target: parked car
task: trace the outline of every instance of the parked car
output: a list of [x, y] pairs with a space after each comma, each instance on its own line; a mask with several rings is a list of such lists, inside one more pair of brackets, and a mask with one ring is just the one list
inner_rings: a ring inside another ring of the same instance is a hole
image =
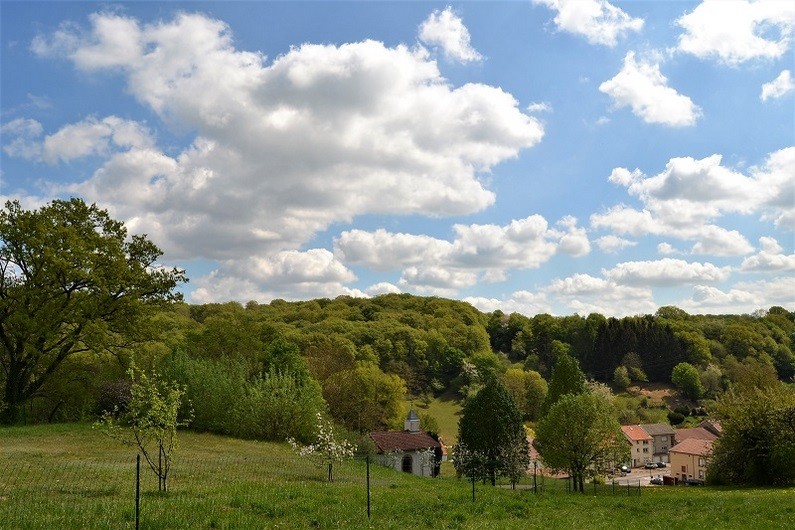
[[648, 462], [643, 466], [647, 469], [657, 469], [657, 464], [653, 462]]
[[629, 473], [631, 472], [631, 468], [627, 465], [623, 465], [619, 468], [621, 472], [625, 473]]
[[701, 480], [693, 479], [688, 479], [684, 481], [685, 485], [690, 486], [699, 486], [704, 484], [705, 483]]
[[658, 477], [652, 477], [650, 481], [650, 484], [657, 485], [663, 485], [664, 483], [663, 478], [660, 476], [656, 476]]
[[657, 468], [665, 468], [667, 467], [666, 463], [662, 462], [657, 462], [656, 465]]

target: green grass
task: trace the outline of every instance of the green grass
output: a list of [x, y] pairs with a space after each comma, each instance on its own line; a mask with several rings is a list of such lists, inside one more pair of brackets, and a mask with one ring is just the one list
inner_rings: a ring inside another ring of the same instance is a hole
[[412, 402], [417, 409], [422, 414], [428, 414], [436, 418], [440, 429], [440, 435], [448, 446], [452, 446], [457, 441], [458, 427], [458, 423], [462, 407], [458, 399], [453, 392], [447, 392], [429, 402], [427, 406], [420, 402]]
[[[264, 528], [426, 528], [443, 529], [534, 528], [790, 528], [795, 526], [795, 489], [642, 488], [641, 494], [625, 495], [622, 487], [614, 497], [606, 487], [599, 495], [562, 493], [560, 483], [546, 480], [543, 494], [535, 495], [530, 490], [476, 485], [476, 503], [471, 501], [471, 484], [454, 478], [422, 479], [373, 465], [371, 477], [372, 519], [366, 517], [365, 463], [357, 461], [337, 465], [334, 484], [323, 481], [323, 471], [296, 457], [285, 444], [271, 444], [186, 432], [181, 434], [181, 443], [168, 494], [158, 493], [155, 479], [148, 470], [143, 470], [141, 529]], [[80, 424], [0, 429], [0, 529], [121, 529], [134, 527], [134, 451]]]

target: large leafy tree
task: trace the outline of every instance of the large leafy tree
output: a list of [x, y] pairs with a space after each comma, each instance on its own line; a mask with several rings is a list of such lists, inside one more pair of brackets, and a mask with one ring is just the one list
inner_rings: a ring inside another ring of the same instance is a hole
[[4, 410], [2, 418], [7, 424], [22, 421], [24, 405], [40, 394], [67, 359], [84, 352], [114, 352], [141, 338], [141, 323], [149, 308], [155, 304], [180, 299], [174, 288], [186, 279], [183, 271], [156, 266], [161, 250], [143, 235], [128, 236], [123, 223], [112, 219], [106, 211], [75, 198], [68, 200], [56, 200], [36, 210], [24, 210], [18, 201], [8, 201], [0, 214], [0, 361], [2, 372]]
[[561, 354], [557, 359], [549, 385], [542, 412], [545, 413], [558, 401], [566, 394], [581, 394], [587, 390], [587, 382], [585, 376], [581, 370], [578, 361], [568, 354]]
[[[458, 440], [460, 453], [470, 455], [470, 459], [461, 459], [459, 472], [469, 474], [477, 470], [494, 485], [498, 474], [505, 474], [513, 479], [517, 468], [515, 456], [528, 453], [527, 441], [521, 414], [512, 397], [501, 383], [495, 378], [490, 378], [479, 392], [467, 400], [460, 419]], [[472, 461], [477, 466], [471, 466]]]
[[536, 446], [545, 464], [554, 469], [568, 472], [573, 479], [577, 490], [584, 492], [584, 481], [586, 477], [591, 476], [619, 462], [627, 461], [630, 457], [629, 448], [621, 432], [619, 423], [614, 417], [613, 410], [610, 404], [600, 396], [590, 392], [575, 394], [566, 394], [552, 406], [546, 416], [538, 423], [536, 431]]
[[361, 363], [355, 368], [334, 373], [323, 384], [323, 395], [328, 403], [332, 416], [350, 430], [362, 433], [392, 428], [400, 425], [406, 391], [405, 383], [401, 378], [393, 374], [387, 374], [371, 363]]
[[723, 435], [714, 442], [713, 451], [709, 462], [707, 477], [710, 482], [725, 484], [766, 486], [795, 484], [795, 389], [778, 383], [764, 389], [751, 388], [739, 393], [728, 393], [719, 399], [715, 408], [716, 415], [721, 421]]

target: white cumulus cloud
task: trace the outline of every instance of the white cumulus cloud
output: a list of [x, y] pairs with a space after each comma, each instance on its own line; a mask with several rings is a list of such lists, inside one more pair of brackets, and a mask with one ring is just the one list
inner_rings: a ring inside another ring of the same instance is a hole
[[[474, 213], [492, 205], [496, 197], [479, 178], [497, 164], [540, 142], [545, 130], [539, 121], [521, 110], [513, 96], [499, 88], [475, 82], [456, 87], [442, 77], [436, 64], [425, 51], [367, 41], [333, 45], [302, 44], [269, 61], [260, 53], [236, 49], [229, 27], [223, 22], [201, 14], [182, 13], [171, 19], [146, 24], [127, 16], [105, 13], [91, 15], [89, 29], [66, 23], [53, 34], [37, 37], [31, 48], [40, 55], [68, 58], [83, 72], [107, 71], [124, 79], [128, 92], [170, 126], [194, 135], [190, 147], [174, 154], [145, 134], [147, 127], [115, 118], [89, 118], [66, 126], [42, 140], [43, 131], [16, 123], [21, 144], [4, 143], [17, 156], [41, 156], [52, 162], [65, 162], [81, 156], [105, 156], [105, 163], [88, 179], [67, 190], [104, 205], [136, 231], [156, 235], [168, 258], [220, 259], [222, 264], [212, 281], [243, 277], [261, 286], [251, 266], [230, 270], [247, 259], [301, 249], [315, 234], [336, 222], [347, 222], [362, 214], [414, 214], [438, 217]], [[205, 299], [209, 283], [196, 290]], [[437, 15], [441, 22], [453, 20], [442, 12]]]
[[634, 52], [628, 52], [621, 70], [616, 76], [600, 85], [599, 90], [612, 98], [616, 108], [630, 107], [633, 113], [648, 123], [660, 124], [675, 127], [693, 126], [701, 115], [701, 110], [690, 98], [679, 93], [668, 85], [668, 80], [660, 71], [659, 64], [636, 59]]
[[424, 44], [441, 48], [446, 56], [452, 59], [464, 63], [482, 60], [482, 56], [471, 46], [469, 31], [463, 23], [462, 19], [453, 12], [452, 8], [448, 6], [447, 9], [434, 11], [421, 25], [419, 29], [419, 38]]
[[782, 57], [789, 49], [792, 33], [795, 26], [795, 3], [787, 1], [773, 0], [705, 0], [691, 12], [679, 18], [676, 22], [684, 31], [679, 38], [677, 49], [700, 58], [715, 58], [726, 64], [735, 65], [754, 59], [776, 59]]
[[620, 263], [611, 269], [602, 271], [606, 277], [618, 283], [628, 285], [645, 285], [669, 286], [704, 282], [717, 282], [726, 280], [730, 274], [730, 267], [719, 267], [709, 263], [689, 262], [677, 259], [665, 258], [657, 261], [637, 261]]
[[632, 17], [619, 8], [604, 0], [532, 0], [536, 4], [541, 4], [557, 12], [554, 21], [559, 30], [585, 37], [592, 44], [597, 44], [612, 47], [616, 45], [619, 39], [630, 32], [637, 32], [641, 30], [644, 24], [643, 19]]
[[788, 70], [783, 70], [773, 81], [763, 84], [760, 96], [761, 101], [766, 101], [769, 99], [779, 99], [792, 92], [795, 91], [795, 82], [790, 71]]

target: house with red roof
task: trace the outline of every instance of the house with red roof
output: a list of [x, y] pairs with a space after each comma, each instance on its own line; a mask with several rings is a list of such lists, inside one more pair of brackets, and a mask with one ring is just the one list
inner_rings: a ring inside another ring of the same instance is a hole
[[695, 438], [687, 438], [670, 449], [669, 453], [671, 464], [671, 475], [675, 477], [679, 483], [703, 483], [706, 477], [708, 461], [711, 454], [713, 441]]
[[654, 452], [653, 438], [648, 432], [638, 425], [623, 425], [621, 428], [622, 432], [630, 445], [631, 453], [631, 467], [638, 467], [642, 466], [646, 463], [652, 461]]
[[412, 473], [418, 476], [436, 476], [438, 472], [438, 464], [441, 460], [442, 454], [442, 447], [439, 441], [420, 429], [420, 420], [413, 408], [409, 412], [404, 424], [404, 431], [391, 431], [371, 432], [370, 436], [377, 448], [379, 463], [403, 472]]

